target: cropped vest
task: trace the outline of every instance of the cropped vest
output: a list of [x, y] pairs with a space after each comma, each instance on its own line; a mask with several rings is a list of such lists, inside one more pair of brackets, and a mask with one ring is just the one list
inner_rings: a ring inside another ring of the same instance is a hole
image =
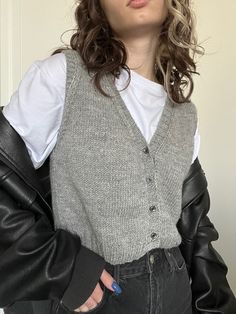
[[176, 225], [181, 213], [183, 181], [191, 165], [194, 147], [194, 136], [197, 126], [197, 109], [191, 101], [181, 104], [174, 103], [167, 97], [161, 117], [149, 144], [145, 139], [126, 106], [114, 84], [112, 74], [106, 74], [101, 81], [102, 88], [113, 98], [104, 97], [96, 88], [80, 55], [75, 50], [66, 50], [67, 71], [65, 103], [61, 126], [58, 133], [57, 142], [50, 156], [50, 173], [52, 197], [52, 204], [56, 228], [63, 228], [80, 236], [82, 244], [102, 256], [110, 263], [115, 264], [129, 262], [139, 258], [152, 248], [161, 247], [168, 248], [179, 245], [182, 241]]

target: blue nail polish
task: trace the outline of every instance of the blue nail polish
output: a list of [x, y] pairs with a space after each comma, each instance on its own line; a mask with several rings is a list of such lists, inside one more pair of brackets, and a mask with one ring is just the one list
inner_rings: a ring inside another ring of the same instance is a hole
[[114, 282], [113, 280], [112, 287], [115, 291], [114, 291], [116, 295], [120, 294], [122, 291], [120, 287], [115, 280]]

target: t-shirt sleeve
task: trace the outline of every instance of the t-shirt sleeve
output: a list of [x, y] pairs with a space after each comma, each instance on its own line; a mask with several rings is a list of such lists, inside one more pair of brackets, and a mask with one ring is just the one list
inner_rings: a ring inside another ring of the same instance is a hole
[[36, 170], [42, 165], [53, 149], [56, 143], [58, 131], [61, 123], [63, 111], [65, 95], [66, 73], [66, 62], [64, 53], [59, 53], [44, 59], [33, 62], [24, 75], [17, 89], [12, 95], [8, 104], [4, 106], [2, 112], [11, 125], [24, 140], [33, 164]]
[[197, 123], [197, 126], [194, 137], [194, 151], [192, 161], [192, 164], [198, 156], [200, 148], [200, 138], [199, 127], [199, 123]]

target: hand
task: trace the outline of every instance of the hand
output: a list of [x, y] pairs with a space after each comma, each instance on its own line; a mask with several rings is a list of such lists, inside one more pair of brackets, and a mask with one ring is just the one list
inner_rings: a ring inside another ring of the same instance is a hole
[[[94, 308], [100, 303], [103, 297], [103, 293], [104, 293], [100, 286], [99, 282], [98, 282], [90, 297], [87, 299], [85, 303], [75, 310], [73, 311], [78, 312], [86, 312], [93, 309]], [[115, 291], [113, 287], [112, 286], [113, 281], [115, 281], [115, 279], [104, 269], [102, 273], [100, 278], [103, 283], [109, 290], [114, 291]], [[120, 292], [119, 291], [115, 290], [118, 292]], [[121, 288], [120, 290], [121, 293]]]

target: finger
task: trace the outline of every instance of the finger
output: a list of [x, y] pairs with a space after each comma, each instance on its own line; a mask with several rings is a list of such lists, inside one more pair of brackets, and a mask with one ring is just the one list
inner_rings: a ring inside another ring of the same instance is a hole
[[92, 297], [88, 298], [89, 299], [85, 302], [86, 303], [82, 305], [84, 305], [90, 310], [96, 307], [98, 303], [98, 302], [95, 301], [93, 297]]
[[80, 311], [85, 312], [89, 311], [89, 309], [86, 305], [82, 305], [79, 309], [79, 313]]
[[117, 293], [121, 293], [122, 291], [120, 287], [116, 281], [112, 276], [110, 273], [109, 273], [104, 269], [102, 273], [100, 278], [103, 283], [106, 287], [112, 291], [115, 291]]
[[91, 296], [97, 303], [101, 302], [103, 295], [104, 292], [103, 291], [101, 288], [100, 284], [98, 283], [95, 288]]
[[84, 311], [82, 307], [86, 307], [90, 310], [94, 308], [98, 305], [99, 302], [101, 302], [103, 296], [103, 292], [101, 288], [99, 283], [98, 282], [91, 296], [87, 299], [85, 303], [78, 308], [76, 312], [83, 311]]
[[113, 284], [114, 279], [111, 274], [104, 269], [102, 273], [100, 278], [104, 285], [109, 289], [113, 291], [114, 291], [112, 287], [112, 282]]

